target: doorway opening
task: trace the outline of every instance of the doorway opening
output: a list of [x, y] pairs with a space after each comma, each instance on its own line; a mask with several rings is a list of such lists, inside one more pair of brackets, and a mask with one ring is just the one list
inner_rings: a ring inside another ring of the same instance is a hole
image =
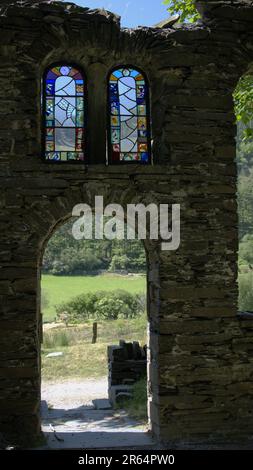
[[237, 187], [238, 195], [238, 211], [239, 233], [238, 272], [238, 279], [239, 295], [238, 308], [240, 313], [253, 314], [253, 122], [252, 105], [253, 97], [252, 93], [253, 87], [253, 75], [251, 70], [240, 79], [234, 95], [235, 101], [235, 110], [237, 118], [237, 161], [238, 183]]
[[149, 432], [147, 398], [147, 368], [149, 341], [147, 314], [147, 264], [145, 250], [141, 240], [75, 240], [72, 234], [73, 219], [70, 219], [54, 232], [46, 245], [41, 267], [41, 309], [43, 320], [43, 334], [41, 360], [42, 381], [41, 388], [41, 404], [42, 428], [50, 448], [82, 448], [151, 446], [153, 443]]

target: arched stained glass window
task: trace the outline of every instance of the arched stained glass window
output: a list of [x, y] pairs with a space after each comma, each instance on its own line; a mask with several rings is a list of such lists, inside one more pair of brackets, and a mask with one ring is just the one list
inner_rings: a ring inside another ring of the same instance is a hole
[[44, 108], [43, 106], [44, 124], [44, 156], [47, 161], [57, 161], [61, 162], [74, 161], [84, 161], [86, 153], [85, 140], [86, 91], [84, 75], [76, 68], [67, 64], [62, 64], [49, 68], [44, 77], [43, 96]]
[[112, 71], [109, 80], [109, 106], [110, 116], [109, 149], [109, 157], [110, 163], [118, 163], [125, 162], [134, 163], [134, 162], [147, 164], [151, 162], [151, 149], [149, 95], [149, 89], [147, 81], [143, 73], [136, 68], [123, 66]]

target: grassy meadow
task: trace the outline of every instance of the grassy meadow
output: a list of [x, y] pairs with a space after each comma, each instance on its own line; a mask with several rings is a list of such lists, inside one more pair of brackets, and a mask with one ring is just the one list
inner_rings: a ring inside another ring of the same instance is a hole
[[99, 290], [110, 291], [118, 289], [123, 289], [131, 293], [142, 293], [146, 292], [146, 275], [125, 276], [105, 273], [107, 274], [95, 276], [63, 276], [43, 275], [41, 283], [42, 291], [42, 295], [45, 299], [42, 305], [43, 320], [47, 322], [54, 321], [56, 316], [55, 305], [68, 301], [72, 298], [86, 292], [94, 292]]
[[[102, 320], [98, 322], [98, 335], [96, 344], [92, 344], [92, 321], [72, 326], [54, 325], [44, 324], [42, 351], [42, 372], [43, 380], [52, 381], [75, 378], [99, 378], [108, 374], [107, 353], [107, 345], [118, 344], [120, 339], [128, 341], [139, 341], [142, 345], [146, 344], [147, 319], [145, 314], [134, 319]], [[123, 289], [131, 293], [146, 293], [146, 277], [141, 275], [135, 276], [126, 276], [110, 274], [95, 276], [62, 276], [42, 275], [42, 295], [44, 299], [42, 309], [44, 322], [53, 322], [56, 316], [55, 305], [68, 301], [72, 298], [86, 292], [94, 292], [100, 290], [109, 291], [119, 289]], [[63, 352], [61, 357], [45, 357], [52, 352]]]
[[[92, 322], [89, 322], [75, 326], [64, 327], [60, 326], [55, 328], [45, 330], [43, 335], [42, 354], [42, 372], [43, 380], [52, 381], [75, 378], [98, 378], [108, 375], [107, 352], [107, 345], [118, 344], [120, 339], [128, 341], [139, 341], [142, 345], [146, 344], [147, 319], [145, 314], [137, 318], [125, 320], [125, 319], [112, 320], [102, 321], [98, 322], [98, 335], [96, 344], [91, 344], [92, 336]], [[52, 352], [61, 352], [64, 354], [59, 357], [45, 357]]]

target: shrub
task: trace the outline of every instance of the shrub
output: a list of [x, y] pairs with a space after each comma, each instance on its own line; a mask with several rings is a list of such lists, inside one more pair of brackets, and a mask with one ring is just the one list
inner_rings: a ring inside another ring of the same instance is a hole
[[112, 292], [111, 296], [110, 294], [109, 294], [97, 300], [96, 305], [96, 315], [98, 319], [106, 319], [111, 320], [109, 319], [127, 318], [131, 316], [131, 311], [129, 305], [125, 304], [121, 297], [114, 297]]
[[63, 314], [68, 318], [68, 322], [78, 323], [90, 319], [105, 319], [134, 318], [143, 313], [143, 304], [140, 299], [143, 298], [137, 294], [131, 294], [123, 290], [116, 290], [107, 292], [103, 291], [99, 291], [95, 293], [91, 293], [83, 294], [74, 298], [68, 302], [55, 306], [58, 318], [61, 318]]
[[58, 318], [60, 318], [63, 314], [68, 317], [70, 321], [74, 323], [80, 321], [86, 320], [95, 317], [95, 306], [97, 299], [98, 293], [86, 293], [88, 294], [83, 294], [75, 297], [68, 302], [60, 304], [55, 306]]

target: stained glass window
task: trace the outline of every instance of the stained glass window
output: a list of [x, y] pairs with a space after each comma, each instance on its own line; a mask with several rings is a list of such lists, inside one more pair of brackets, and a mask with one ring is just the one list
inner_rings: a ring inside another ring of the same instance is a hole
[[110, 118], [109, 146], [111, 163], [131, 162], [135, 162], [147, 164], [151, 161], [150, 134], [149, 97], [149, 89], [147, 81], [141, 71], [131, 67], [121, 67], [112, 72], [109, 79], [109, 96]]
[[67, 65], [62, 64], [51, 68], [46, 72], [44, 80], [44, 90], [43, 94], [44, 102], [45, 143], [44, 149], [45, 151], [45, 159], [48, 161], [85, 161], [85, 116], [86, 112], [85, 105], [86, 101], [85, 90], [85, 82], [83, 74], [77, 68]]

